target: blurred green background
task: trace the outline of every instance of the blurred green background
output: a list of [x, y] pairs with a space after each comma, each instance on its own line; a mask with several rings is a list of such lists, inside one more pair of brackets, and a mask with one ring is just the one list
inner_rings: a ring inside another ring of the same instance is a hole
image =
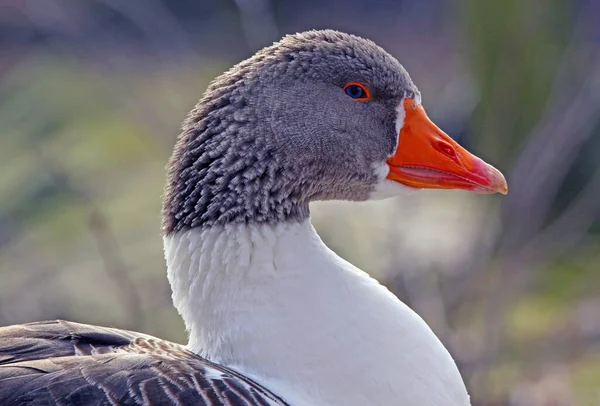
[[181, 122], [211, 80], [222, 71], [285, 34], [315, 28], [333, 28], [368, 37], [384, 47], [404, 64], [421, 90], [429, 116], [450, 135], [507, 174], [510, 194], [505, 197], [473, 195], [461, 192], [423, 192], [407, 198], [357, 204], [330, 202], [313, 205], [313, 221], [327, 244], [339, 254], [381, 280], [424, 317], [456, 357], [476, 405], [547, 406], [600, 405], [600, 3], [596, 0], [420, 0], [327, 0], [298, 2], [271, 0], [202, 1], [127, 0], [0, 0], [0, 325], [57, 318], [135, 329], [179, 342], [186, 342], [183, 324], [171, 304], [162, 251], [159, 218], [164, 169]]

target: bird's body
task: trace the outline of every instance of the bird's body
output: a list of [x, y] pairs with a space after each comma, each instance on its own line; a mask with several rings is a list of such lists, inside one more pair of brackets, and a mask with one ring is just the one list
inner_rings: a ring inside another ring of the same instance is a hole
[[165, 255], [174, 304], [185, 321], [190, 338], [187, 348], [137, 333], [64, 322], [54, 322], [0, 328], [0, 404], [71, 403], [69, 399], [92, 404], [157, 404], [334, 406], [384, 405], [469, 406], [469, 396], [452, 357], [424, 321], [382, 285], [326, 248], [310, 223], [308, 205], [310, 201], [334, 199], [363, 200], [401, 194], [416, 188], [459, 188], [486, 193], [505, 192], [506, 184], [500, 172], [465, 151], [428, 120], [420, 104], [420, 95], [401, 64], [372, 42], [333, 31], [316, 31], [289, 36], [217, 78], [185, 122], [170, 164], [163, 208]]

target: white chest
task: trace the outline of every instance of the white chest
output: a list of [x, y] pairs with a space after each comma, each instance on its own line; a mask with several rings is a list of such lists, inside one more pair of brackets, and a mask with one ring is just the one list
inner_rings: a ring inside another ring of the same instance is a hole
[[192, 230], [165, 238], [165, 251], [174, 301], [190, 332], [189, 348], [193, 351], [248, 375], [285, 399], [293, 406], [308, 405], [423, 405], [467, 406], [470, 401], [454, 360], [422, 319], [372, 278], [339, 257], [324, 245], [309, 222], [291, 224], [251, 226], [233, 225], [205, 230]]

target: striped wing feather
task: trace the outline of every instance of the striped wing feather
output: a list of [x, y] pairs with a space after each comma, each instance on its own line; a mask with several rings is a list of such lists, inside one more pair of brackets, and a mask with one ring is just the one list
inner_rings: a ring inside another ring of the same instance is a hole
[[87, 325], [59, 320], [0, 327], [0, 405], [180, 405], [235, 406], [270, 406], [287, 405], [284, 401], [253, 381], [228, 368], [213, 363], [188, 351], [183, 346], [143, 334], [117, 329]]

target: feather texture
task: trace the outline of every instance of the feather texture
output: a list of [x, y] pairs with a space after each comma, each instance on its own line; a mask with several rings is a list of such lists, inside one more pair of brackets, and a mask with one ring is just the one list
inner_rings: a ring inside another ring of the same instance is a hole
[[189, 351], [183, 346], [147, 335], [118, 329], [94, 326], [58, 320], [16, 325], [0, 328], [0, 405], [80, 405], [84, 404], [105, 405], [190, 405], [225, 406], [274, 406], [287, 405], [284, 401], [250, 379], [226, 367], [215, 364]]

